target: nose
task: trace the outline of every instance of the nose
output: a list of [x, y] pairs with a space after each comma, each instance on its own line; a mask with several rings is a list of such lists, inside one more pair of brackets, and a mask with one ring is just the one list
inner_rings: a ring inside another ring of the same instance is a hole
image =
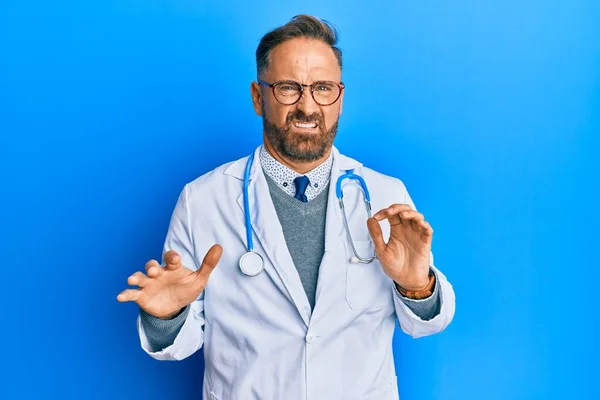
[[300, 100], [296, 103], [297, 109], [301, 111], [306, 115], [311, 115], [314, 113], [319, 112], [319, 105], [317, 104], [312, 96], [310, 88], [305, 88], [302, 93]]

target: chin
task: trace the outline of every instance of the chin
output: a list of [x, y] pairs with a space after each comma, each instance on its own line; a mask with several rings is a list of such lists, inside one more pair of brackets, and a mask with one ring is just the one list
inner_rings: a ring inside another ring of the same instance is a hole
[[314, 161], [324, 156], [323, 145], [320, 143], [315, 143], [311, 141], [304, 141], [300, 143], [287, 144], [286, 147], [285, 152], [287, 156], [294, 159], [298, 161], [307, 162]]

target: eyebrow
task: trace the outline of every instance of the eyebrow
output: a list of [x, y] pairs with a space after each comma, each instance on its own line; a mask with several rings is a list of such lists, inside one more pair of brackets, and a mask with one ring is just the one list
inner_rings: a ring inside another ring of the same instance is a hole
[[316, 82], [333, 82], [338, 83], [336, 82], [341, 82], [341, 80], [331, 79], [317, 79], [312, 81], [312, 83], [303, 83], [302, 81], [293, 79], [276, 79], [272, 81], [274, 82], [294, 82], [306, 85], [314, 84]]

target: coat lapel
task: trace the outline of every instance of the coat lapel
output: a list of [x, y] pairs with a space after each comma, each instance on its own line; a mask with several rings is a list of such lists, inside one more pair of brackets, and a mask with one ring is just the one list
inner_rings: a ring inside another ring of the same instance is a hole
[[[344, 244], [346, 238], [339, 201], [336, 194], [336, 185], [339, 178], [342, 175], [348, 170], [357, 168], [363, 165], [356, 161], [340, 154], [335, 146], [332, 151], [334, 155], [331, 175], [326, 216], [325, 237], [325, 251], [321, 262], [316, 292], [315, 309], [313, 313], [318, 310], [323, 313], [323, 307], [328, 307], [331, 305], [325, 303], [323, 298], [326, 294], [335, 292], [335, 286], [345, 282], [345, 271], [346, 257]], [[348, 205], [348, 199], [344, 198], [346, 208]]]
[[[310, 320], [311, 308], [297, 271], [286, 244], [282, 228], [272, 201], [268, 185], [259, 161], [259, 148], [255, 152], [255, 156], [250, 175], [249, 194], [249, 205], [251, 217], [252, 229], [262, 248], [268, 260], [264, 260], [265, 271], [271, 278], [275, 284], [282, 292], [296, 307], [307, 327]], [[243, 212], [244, 206], [243, 191], [237, 199], [238, 204]], [[256, 245], [254, 250], [260, 252]], [[243, 172], [241, 178], [243, 179]]]

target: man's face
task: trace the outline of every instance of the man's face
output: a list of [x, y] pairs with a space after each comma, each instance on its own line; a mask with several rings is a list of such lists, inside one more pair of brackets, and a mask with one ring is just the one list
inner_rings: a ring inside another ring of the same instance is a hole
[[[328, 106], [322, 106], [316, 103], [311, 94], [309, 88], [305, 88], [301, 99], [293, 105], [282, 105], [274, 98], [272, 88], [253, 82], [251, 88], [255, 112], [262, 116], [265, 136], [276, 152], [291, 161], [302, 162], [314, 161], [324, 157], [329, 152], [337, 132], [338, 120], [342, 110], [343, 91], [336, 102]], [[340, 82], [341, 74], [336, 57], [328, 45], [318, 40], [302, 39], [292, 39], [278, 46], [272, 51], [268, 68], [260, 78], [269, 83], [285, 80], [290, 80], [305, 84], [311, 84], [317, 81], [327, 81]]]

